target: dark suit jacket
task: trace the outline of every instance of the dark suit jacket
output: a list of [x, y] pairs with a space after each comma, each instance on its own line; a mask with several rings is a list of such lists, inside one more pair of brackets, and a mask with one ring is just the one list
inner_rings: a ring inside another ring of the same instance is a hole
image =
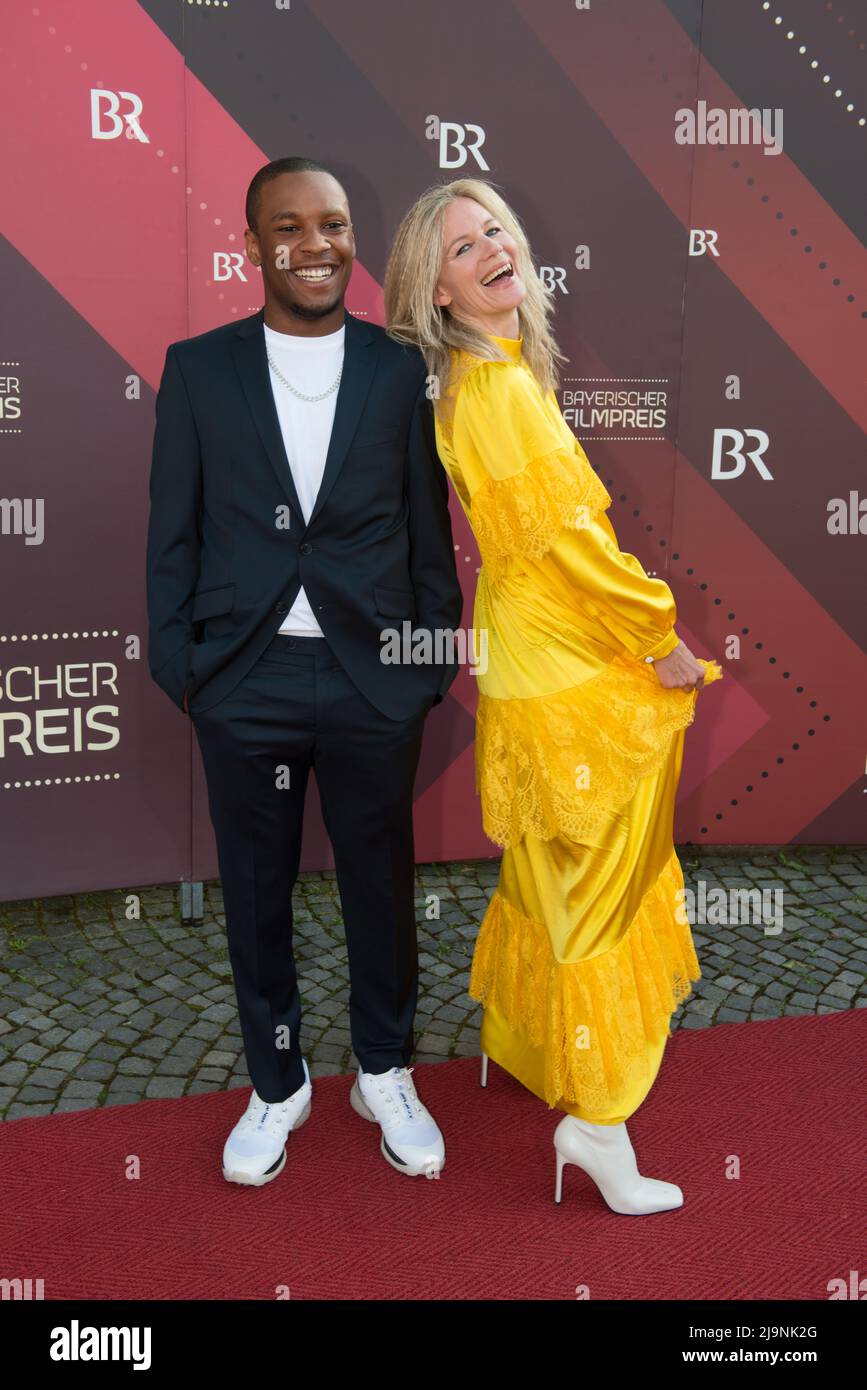
[[147, 547], [148, 657], [151, 676], [180, 709], [185, 690], [193, 713], [211, 708], [238, 684], [276, 634], [302, 584], [319, 625], [342, 666], [361, 691], [387, 718], [404, 719], [441, 700], [458, 670], [456, 660], [428, 664], [383, 664], [380, 632], [410, 619], [414, 629], [452, 630], [461, 622], [462, 596], [456, 572], [445, 471], [438, 460], [422, 355], [389, 339], [384, 330], [346, 313], [344, 366], [322, 484], [309, 523], [305, 524], [284, 448], [272, 392], [261, 312], [169, 347], [157, 400]]

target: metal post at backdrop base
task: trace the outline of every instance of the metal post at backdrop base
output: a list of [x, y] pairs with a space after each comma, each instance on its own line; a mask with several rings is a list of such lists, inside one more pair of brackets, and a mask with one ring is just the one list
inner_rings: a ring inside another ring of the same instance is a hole
[[180, 897], [181, 917], [182, 921], [199, 920], [203, 918], [203, 881], [190, 882], [180, 881]]

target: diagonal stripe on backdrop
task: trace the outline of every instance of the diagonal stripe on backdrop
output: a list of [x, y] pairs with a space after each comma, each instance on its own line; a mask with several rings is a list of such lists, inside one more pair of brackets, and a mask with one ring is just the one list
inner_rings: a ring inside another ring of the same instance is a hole
[[[694, 47], [661, 0], [646, 0], [625, 25], [615, 9], [598, 7], [576, 43], [575, 14], [528, 0], [514, 0], [525, 19], [684, 227], [715, 228], [727, 253], [716, 263], [862, 429], [867, 425], [867, 399], [863, 375], [864, 323], [861, 313], [867, 301], [867, 280], [861, 243], [784, 152], [769, 158], [756, 146], [700, 146], [691, 201], [686, 200], [680, 170], [693, 159], [693, 149], [674, 141], [675, 110], [694, 104], [695, 92], [679, 101], [647, 54], [664, 54], [665, 68], [677, 67], [679, 55], [694, 56]], [[711, 107], [733, 108], [744, 104], [702, 57], [698, 94]], [[805, 275], [803, 237], [814, 244], [839, 278], [857, 294], [857, 309], [820, 274]], [[618, 81], [612, 84], [610, 58], [616, 49]], [[797, 238], [788, 234], [793, 226], [803, 233]], [[621, 100], [624, 89], [632, 94], [629, 102]], [[771, 203], [760, 202], [766, 191]]]
[[[9, 142], [5, 175], [18, 194], [5, 202], [0, 231], [152, 387], [158, 383], [167, 343], [260, 308], [260, 286], [233, 276], [224, 287], [214, 282], [214, 254], [243, 250], [243, 196], [252, 174], [268, 159], [188, 70], [173, 45], [134, 0], [93, 0], [85, 7], [68, 0], [45, 0], [40, 6], [15, 5], [4, 18], [4, 36], [11, 49], [36, 55], [39, 90], [34, 94], [29, 64], [9, 65], [0, 93], [0, 110], [7, 129], [14, 128], [22, 111], [28, 112], [27, 138]], [[91, 89], [133, 93], [144, 103], [139, 123], [149, 143], [122, 135], [116, 139], [90, 139]], [[379, 318], [382, 293], [361, 264], [356, 262], [350, 293], [350, 309]], [[191, 133], [196, 165], [186, 166], [187, 132]], [[188, 249], [191, 279], [188, 318], [186, 285]]]

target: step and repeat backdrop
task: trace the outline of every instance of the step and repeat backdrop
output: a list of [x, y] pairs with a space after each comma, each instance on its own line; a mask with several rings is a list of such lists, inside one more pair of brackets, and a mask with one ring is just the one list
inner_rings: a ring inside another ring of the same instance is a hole
[[[218, 872], [194, 728], [148, 676], [144, 566], [154, 402], [167, 344], [258, 310], [261, 276], [243, 257], [244, 193], [255, 170], [277, 156], [307, 155], [330, 167], [348, 191], [359, 251], [346, 307], [381, 324], [383, 274], [391, 235], [407, 206], [428, 184], [469, 174], [494, 181], [521, 214], [556, 306], [564, 413], [614, 499], [610, 515], [622, 546], [674, 589], [680, 633], [697, 655], [719, 659], [727, 678], [701, 695], [687, 739], [675, 829], [679, 844], [867, 842], [864, 717], [867, 682], [867, 481], [864, 450], [867, 277], [864, 260], [867, 34], [865, 6], [806, 0], [437, 0], [5, 0], [3, 19], [2, 343], [0, 347], [0, 777], [3, 899], [212, 877]], [[497, 854], [482, 832], [473, 772], [474, 678], [465, 668], [428, 723], [415, 807], [417, 859], [427, 861]], [[479, 558], [473, 538], [453, 496], [454, 538], [469, 625]], [[332, 862], [312, 789], [303, 867], [328, 868]]]

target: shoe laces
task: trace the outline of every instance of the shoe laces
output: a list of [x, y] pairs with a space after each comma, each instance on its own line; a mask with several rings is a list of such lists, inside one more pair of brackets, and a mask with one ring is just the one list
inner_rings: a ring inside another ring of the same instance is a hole
[[385, 1097], [394, 1112], [394, 1117], [399, 1120], [414, 1120], [425, 1113], [411, 1077], [414, 1068], [395, 1068], [382, 1076], [374, 1076], [373, 1081], [381, 1095]]
[[241, 1120], [238, 1127], [239, 1133], [266, 1133], [270, 1135], [278, 1135], [285, 1126], [286, 1120], [292, 1109], [291, 1097], [282, 1102], [276, 1103], [264, 1102], [255, 1091], [247, 1110]]

